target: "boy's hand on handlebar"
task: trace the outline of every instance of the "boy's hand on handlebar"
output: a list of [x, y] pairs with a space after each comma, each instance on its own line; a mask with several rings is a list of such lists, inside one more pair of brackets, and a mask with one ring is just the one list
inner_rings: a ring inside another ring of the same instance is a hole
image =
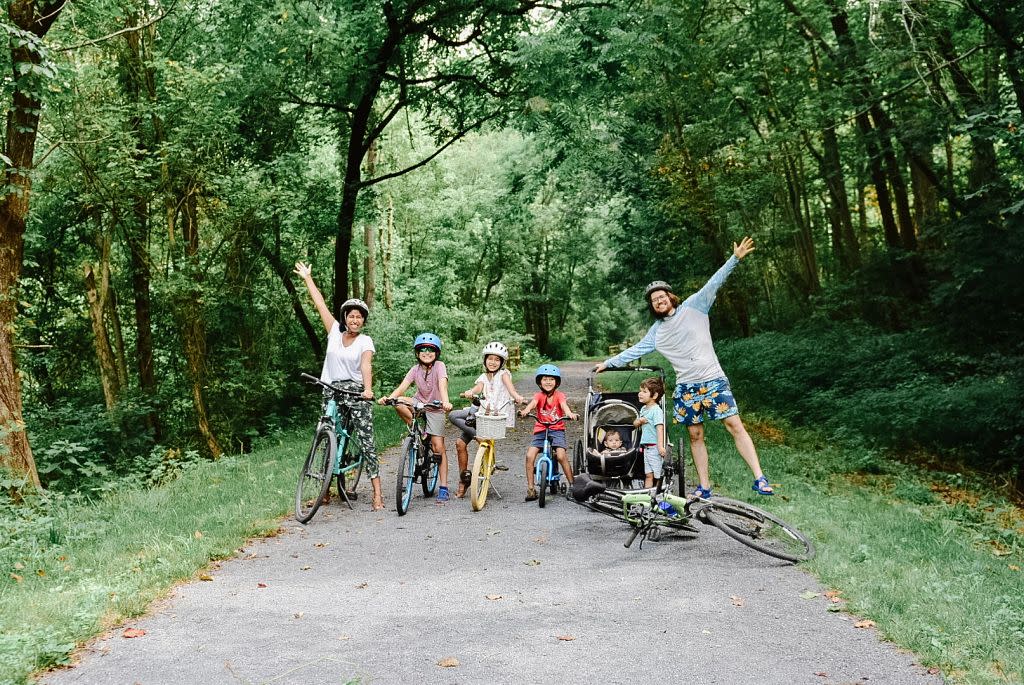
[[633, 423], [634, 427], [639, 427], [649, 422], [648, 421], [647, 419], [642, 417], [638, 417], [640, 418], [635, 419]]
[[566, 419], [567, 418], [574, 421], [579, 419], [579, 415], [571, 412], [566, 415]]

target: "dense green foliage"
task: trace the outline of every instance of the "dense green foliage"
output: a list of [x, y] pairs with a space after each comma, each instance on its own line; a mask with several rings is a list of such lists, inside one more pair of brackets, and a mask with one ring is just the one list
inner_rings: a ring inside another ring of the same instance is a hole
[[720, 2], [564, 3], [554, 10], [529, 2], [245, 3], [226, 6], [126, 2], [67, 6], [36, 49], [32, 93], [43, 101], [19, 288], [15, 330], [26, 426], [45, 486], [102, 489], [117, 475], [155, 482], [195, 459], [248, 450], [256, 437], [290, 426], [304, 393], [296, 374], [319, 367], [325, 335], [290, 267], [297, 258], [309, 261], [329, 303], [353, 294], [372, 301], [378, 385], [392, 386], [410, 363], [408, 342], [419, 330], [436, 330], [446, 341], [445, 359], [459, 371], [473, 367], [480, 344], [495, 337], [522, 348], [526, 359], [604, 355], [609, 344], [637, 338], [646, 324], [637, 294], [649, 279], [668, 278], [683, 295], [702, 285], [742, 235], [752, 235], [759, 248], [731, 278], [711, 313], [716, 337], [749, 336], [726, 366], [732, 375], [762, 379], [756, 402], [834, 432], [849, 431], [886, 445], [955, 452], [982, 468], [1019, 473], [1023, 427], [1020, 406], [1024, 147], [1022, 143], [1021, 20], [995, 1], [887, 6], [804, 0], [738, 5]]

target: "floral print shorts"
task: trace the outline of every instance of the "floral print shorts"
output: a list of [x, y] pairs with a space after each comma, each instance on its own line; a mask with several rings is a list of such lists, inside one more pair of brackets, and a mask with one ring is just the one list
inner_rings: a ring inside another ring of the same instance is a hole
[[723, 377], [705, 382], [677, 385], [673, 396], [674, 402], [674, 422], [689, 425], [696, 425], [708, 420], [721, 420], [739, 413], [736, 403], [727, 378]]

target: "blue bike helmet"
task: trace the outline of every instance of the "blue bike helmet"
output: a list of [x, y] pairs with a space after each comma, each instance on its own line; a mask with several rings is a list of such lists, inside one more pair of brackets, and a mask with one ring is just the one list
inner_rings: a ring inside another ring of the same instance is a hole
[[415, 338], [413, 347], [414, 351], [418, 351], [420, 348], [425, 347], [433, 348], [439, 356], [441, 352], [442, 344], [441, 339], [433, 333], [426, 332], [420, 334]]
[[542, 376], [549, 376], [555, 378], [556, 382], [556, 389], [560, 386], [561, 380], [561, 376], [560, 369], [556, 366], [552, 364], [543, 364], [535, 371], [535, 381], [539, 388], [540, 385], [540, 380]]

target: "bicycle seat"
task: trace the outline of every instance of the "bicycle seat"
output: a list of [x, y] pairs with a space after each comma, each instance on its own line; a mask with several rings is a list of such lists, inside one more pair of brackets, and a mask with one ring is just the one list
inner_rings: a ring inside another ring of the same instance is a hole
[[593, 480], [587, 474], [577, 474], [572, 485], [572, 495], [575, 500], [579, 502], [583, 502], [592, 497], [605, 491], [606, 487], [602, 484]]

